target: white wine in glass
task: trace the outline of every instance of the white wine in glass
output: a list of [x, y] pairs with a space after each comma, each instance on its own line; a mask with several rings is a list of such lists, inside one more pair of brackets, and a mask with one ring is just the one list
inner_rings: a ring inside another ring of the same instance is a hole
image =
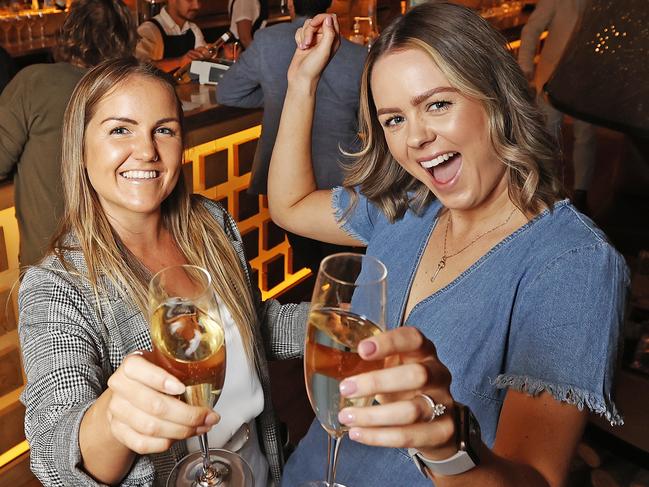
[[[197, 266], [181, 265], [166, 268], [157, 273], [152, 279], [149, 286], [150, 327], [153, 347], [153, 358], [157, 364], [179, 379], [187, 387], [182, 397], [187, 404], [211, 408], [215, 405], [222, 391], [226, 372], [226, 351], [225, 334], [216, 297], [212, 288], [211, 278], [207, 271]], [[188, 455], [175, 466], [167, 483], [169, 487], [252, 486], [253, 481], [251, 469], [239, 455], [225, 450], [209, 449], [207, 433], [200, 436], [201, 452]]]
[[342, 408], [353, 406], [361, 407], [370, 405], [374, 397], [346, 398], [339, 393], [339, 383], [347, 377], [382, 368], [384, 360], [368, 361], [361, 359], [357, 351], [359, 342], [383, 332], [385, 324], [386, 280], [387, 272], [385, 266], [376, 258], [359, 254], [342, 253], [329, 256], [322, 261], [315, 284], [307, 325], [304, 357], [305, 379], [308, 396], [317, 418], [329, 436], [327, 477], [325, 481], [308, 482], [305, 486], [322, 487], [344, 487], [335, 482], [337, 459], [341, 440], [347, 428], [338, 421], [338, 414]]

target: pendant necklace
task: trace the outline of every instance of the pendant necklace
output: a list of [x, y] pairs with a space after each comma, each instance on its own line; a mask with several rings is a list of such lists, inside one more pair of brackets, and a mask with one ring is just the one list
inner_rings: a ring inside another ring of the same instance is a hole
[[451, 254], [447, 254], [447, 239], [449, 228], [451, 225], [451, 215], [450, 210], [445, 229], [442, 256], [437, 265], [437, 268], [430, 280], [431, 283], [434, 282], [440, 272], [445, 266], [447, 260], [459, 254], [487, 235], [504, 226], [510, 221], [517, 208], [513, 208], [506, 220], [481, 234], [477, 236], [466, 245], [459, 250]]

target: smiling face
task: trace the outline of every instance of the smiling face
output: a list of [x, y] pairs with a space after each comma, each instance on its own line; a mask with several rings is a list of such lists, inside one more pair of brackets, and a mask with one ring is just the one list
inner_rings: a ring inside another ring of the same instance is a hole
[[183, 146], [180, 121], [175, 96], [162, 82], [141, 75], [127, 79], [116, 86], [98, 102], [95, 112], [86, 128], [84, 157], [87, 174], [105, 212], [110, 218], [125, 222], [143, 215], [160, 213], [160, 204], [169, 196], [177, 183], [181, 167]]
[[475, 209], [507, 192], [506, 167], [497, 157], [490, 140], [488, 117], [481, 103], [465, 96], [451, 86], [447, 78], [432, 60], [429, 54], [420, 49], [412, 48], [387, 53], [378, 59], [373, 68], [370, 82], [377, 113], [389, 150], [396, 161], [409, 173], [427, 186], [446, 207], [461, 210]]

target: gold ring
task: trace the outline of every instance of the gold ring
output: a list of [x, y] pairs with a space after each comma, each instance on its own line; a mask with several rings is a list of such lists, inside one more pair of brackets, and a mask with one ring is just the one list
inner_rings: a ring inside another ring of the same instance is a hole
[[430, 417], [425, 421], [430, 423], [438, 417], [444, 414], [446, 410], [446, 406], [440, 403], [436, 403], [431, 397], [423, 393], [419, 393], [418, 396], [424, 399], [430, 408]]

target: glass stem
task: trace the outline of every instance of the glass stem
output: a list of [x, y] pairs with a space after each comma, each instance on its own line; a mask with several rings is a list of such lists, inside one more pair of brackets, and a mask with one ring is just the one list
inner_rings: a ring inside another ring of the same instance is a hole
[[340, 446], [342, 440], [342, 436], [339, 437], [329, 436], [328, 445], [328, 456], [327, 483], [328, 487], [334, 487], [335, 484], [336, 470], [338, 458], [338, 454]]
[[207, 433], [204, 433], [199, 436], [199, 441], [203, 454], [203, 470], [206, 474], [210, 469], [211, 464], [210, 457], [208, 438]]

